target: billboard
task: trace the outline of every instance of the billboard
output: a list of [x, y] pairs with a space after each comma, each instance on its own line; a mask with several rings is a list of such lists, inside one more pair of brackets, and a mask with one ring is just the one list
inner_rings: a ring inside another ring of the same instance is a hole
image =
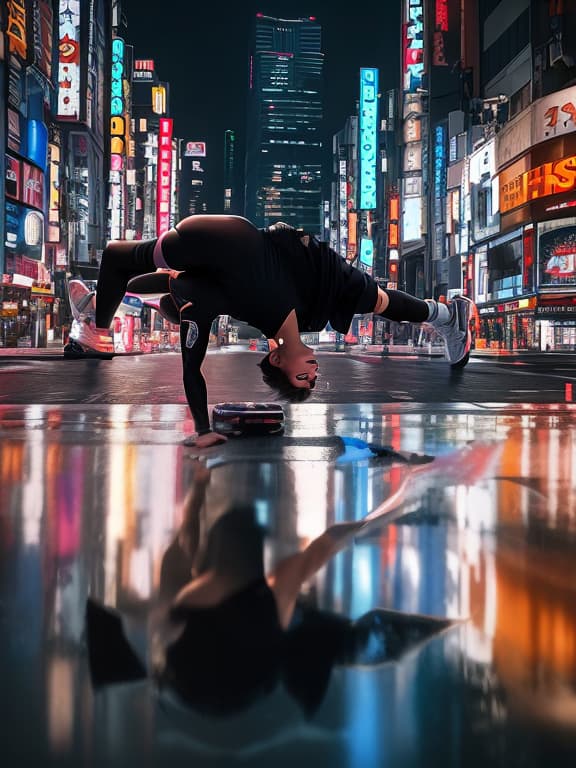
[[21, 190], [21, 161], [13, 156], [6, 154], [5, 157], [5, 195], [14, 200], [20, 200]]
[[536, 144], [547, 139], [566, 134], [576, 130], [576, 86], [572, 86], [563, 90], [555, 92], [536, 101], [533, 106], [533, 143]]
[[172, 161], [172, 138], [173, 122], [171, 118], [161, 118], [159, 122], [158, 151], [157, 188], [156, 213], [156, 225], [157, 237], [170, 228]]
[[374, 248], [372, 239], [364, 237], [360, 241], [360, 268], [372, 275], [372, 273], [374, 254]]
[[8, 16], [6, 30], [6, 34], [8, 38], [8, 51], [15, 54], [23, 61], [27, 60], [28, 48], [26, 29], [27, 22], [25, 0], [8, 0], [7, 4]]
[[80, 0], [60, 0], [59, 4], [58, 53], [58, 80], [57, 119], [79, 120], [80, 112]]
[[[500, 174], [500, 211], [504, 213], [528, 202], [548, 196], [570, 192], [576, 189], [576, 154], [517, 173], [513, 177], [510, 168]], [[518, 170], [524, 166], [526, 159], [514, 163], [513, 169]]]
[[185, 146], [184, 157], [206, 157], [206, 143], [202, 141], [188, 141]]
[[348, 246], [348, 221], [347, 198], [347, 164], [346, 160], [339, 160], [339, 180], [338, 185], [339, 191], [338, 195], [339, 201], [339, 252], [342, 257], [346, 259]]
[[44, 193], [44, 173], [39, 169], [24, 161], [22, 163], [22, 202], [38, 209], [43, 210]]
[[113, 38], [112, 45], [110, 108], [110, 188], [109, 207], [111, 212], [110, 221], [110, 239], [119, 239], [123, 237], [123, 226], [122, 215], [124, 207], [122, 173], [125, 162], [125, 145], [126, 127], [124, 114], [125, 110], [124, 91], [124, 61], [125, 47], [124, 40], [120, 38]]
[[40, 169], [23, 160], [14, 157], [9, 154], [5, 154], [5, 191], [6, 197], [43, 211], [44, 193], [44, 174]]
[[360, 68], [360, 107], [359, 130], [360, 154], [360, 167], [359, 171], [360, 183], [359, 210], [371, 210], [376, 208], [377, 139], [378, 121], [378, 68]]
[[53, 14], [52, 3], [48, 0], [36, 0], [33, 10], [33, 50], [34, 64], [39, 71], [49, 80], [51, 80], [52, 74], [53, 24]]
[[576, 220], [572, 218], [538, 224], [538, 247], [539, 281], [540, 286], [551, 286], [576, 285]]
[[404, 14], [402, 32], [402, 83], [404, 92], [416, 92], [416, 88], [421, 87], [425, 68], [424, 61], [424, 29], [423, 6], [422, 0], [404, 0]]
[[5, 241], [6, 255], [14, 257], [19, 256], [40, 261], [42, 257], [43, 233], [44, 222], [42, 214], [38, 211], [31, 210], [15, 202], [6, 201], [5, 206], [6, 219], [5, 224]]
[[60, 178], [59, 174], [60, 158], [60, 135], [54, 130], [52, 130], [48, 151], [49, 155], [48, 176], [48, 215], [47, 238], [47, 242], [60, 242]]

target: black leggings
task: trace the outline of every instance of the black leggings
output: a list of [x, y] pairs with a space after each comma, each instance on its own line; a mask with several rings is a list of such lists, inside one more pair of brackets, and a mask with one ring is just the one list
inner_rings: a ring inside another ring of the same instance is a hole
[[[386, 319], [398, 322], [406, 321], [416, 323], [425, 322], [429, 316], [429, 306], [427, 302], [423, 300], [401, 291], [390, 289], [382, 289], [389, 299], [389, 304], [385, 311], [379, 315]], [[356, 312], [362, 314], [370, 313], [374, 311], [374, 303], [373, 299], [366, 295], [364, 302], [357, 307]]]
[[[243, 217], [222, 215], [195, 215], [184, 219], [164, 236], [161, 245], [163, 259], [170, 268], [179, 271], [195, 271], [216, 276], [238, 268], [243, 261], [253, 258], [258, 249], [264, 249], [264, 239], [261, 231]], [[159, 265], [154, 262], [154, 249], [158, 239], [143, 241], [111, 241], [103, 252], [97, 286], [96, 315], [96, 327], [108, 328], [125, 293], [130, 279], [139, 275], [154, 272]]]
[[429, 304], [425, 301], [404, 292], [390, 289], [383, 289], [388, 296], [389, 300], [389, 304], [385, 311], [379, 314], [380, 316], [390, 320], [398, 322], [407, 321], [415, 323], [425, 322], [428, 318], [430, 309]]

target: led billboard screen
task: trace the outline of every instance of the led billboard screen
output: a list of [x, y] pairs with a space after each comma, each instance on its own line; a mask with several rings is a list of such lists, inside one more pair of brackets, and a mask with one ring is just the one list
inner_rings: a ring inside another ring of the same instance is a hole
[[376, 208], [377, 135], [378, 115], [378, 69], [372, 68], [361, 68], [360, 73], [360, 117], [359, 121], [360, 143], [360, 202], [359, 209], [364, 210], [371, 210]]
[[60, 0], [59, 4], [58, 55], [58, 89], [57, 118], [78, 120], [80, 111], [80, 39], [81, 35], [80, 20], [80, 0]]
[[158, 164], [157, 187], [157, 214], [156, 227], [158, 236], [170, 228], [170, 210], [172, 166], [172, 136], [173, 122], [171, 118], [161, 118], [160, 121], [158, 143]]

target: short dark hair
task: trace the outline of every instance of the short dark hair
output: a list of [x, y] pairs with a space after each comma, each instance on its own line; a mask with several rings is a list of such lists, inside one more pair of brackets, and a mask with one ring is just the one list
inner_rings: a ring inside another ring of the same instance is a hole
[[303, 388], [295, 387], [291, 384], [286, 375], [278, 366], [274, 366], [270, 361], [270, 351], [258, 364], [262, 372], [263, 381], [271, 388], [276, 390], [278, 398], [285, 401], [293, 403], [298, 403], [303, 402], [309, 398], [314, 385], [313, 382], [309, 388], [301, 387]]

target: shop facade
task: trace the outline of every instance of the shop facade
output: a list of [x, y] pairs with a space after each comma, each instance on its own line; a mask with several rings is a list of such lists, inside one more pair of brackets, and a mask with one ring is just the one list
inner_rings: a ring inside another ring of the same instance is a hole
[[569, 103], [576, 103], [576, 87], [572, 87], [539, 100], [502, 130], [495, 140], [484, 145], [478, 168], [470, 168], [471, 219], [469, 260], [472, 264], [473, 281], [466, 292], [475, 300], [478, 310], [476, 322], [476, 349], [511, 350], [576, 351], [576, 134], [574, 121], [554, 121], [554, 117]]

